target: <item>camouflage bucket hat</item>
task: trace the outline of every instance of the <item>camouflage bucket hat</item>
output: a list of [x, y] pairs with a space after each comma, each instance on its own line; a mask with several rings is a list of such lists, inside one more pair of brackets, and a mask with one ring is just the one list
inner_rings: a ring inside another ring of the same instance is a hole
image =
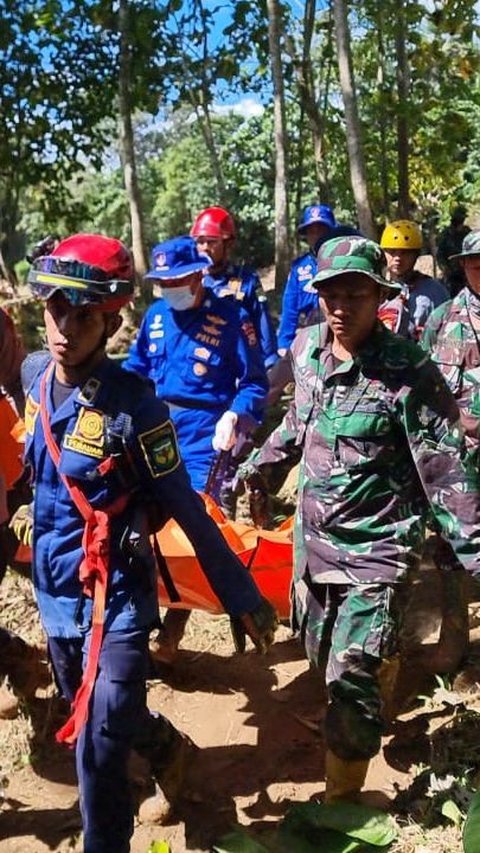
[[462, 252], [450, 255], [449, 259], [461, 258], [476, 255], [480, 255], [480, 229], [472, 229], [465, 237], [462, 244]]
[[386, 265], [384, 253], [378, 244], [371, 240], [357, 236], [339, 237], [326, 241], [320, 248], [317, 258], [318, 269], [316, 274], [309, 284], [311, 290], [317, 290], [320, 286], [333, 279], [353, 273], [360, 273], [383, 287], [398, 291], [402, 287], [397, 283], [388, 281], [384, 278], [383, 271]]

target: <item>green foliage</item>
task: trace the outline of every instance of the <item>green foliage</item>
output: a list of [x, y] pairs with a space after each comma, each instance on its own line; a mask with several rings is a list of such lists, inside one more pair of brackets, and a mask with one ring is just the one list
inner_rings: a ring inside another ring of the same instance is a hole
[[465, 853], [478, 853], [479, 848], [480, 830], [480, 792], [477, 792], [474, 796], [470, 805], [464, 827], [463, 832], [463, 844]]
[[391, 818], [378, 810], [349, 803], [342, 803], [325, 805], [310, 802], [292, 806], [288, 811], [276, 830], [266, 834], [259, 840], [241, 827], [236, 827], [213, 847], [214, 853], [282, 853], [316, 853], [320, 850], [324, 853], [354, 853], [354, 851], [387, 850], [397, 837], [397, 829]]

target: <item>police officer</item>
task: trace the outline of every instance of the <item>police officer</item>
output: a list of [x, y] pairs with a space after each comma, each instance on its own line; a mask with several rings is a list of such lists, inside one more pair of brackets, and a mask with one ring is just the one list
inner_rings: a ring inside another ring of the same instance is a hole
[[[72, 701], [72, 715], [56, 738], [75, 744], [85, 853], [127, 852], [133, 828], [133, 811], [127, 775], [127, 759], [135, 737], [148, 729], [150, 718], [146, 709], [147, 636], [158, 615], [154, 559], [149, 540], [148, 508], [154, 508], [163, 520], [173, 516], [192, 542], [208, 580], [227, 610], [263, 650], [270, 641], [274, 618], [272, 611], [205, 511], [201, 498], [193, 491], [180, 456], [175, 431], [167, 408], [141, 376], [127, 373], [105, 355], [105, 345], [121, 324], [120, 308], [133, 298], [134, 271], [131, 255], [119, 240], [93, 234], [77, 234], [60, 242], [49, 255], [36, 258], [27, 277], [34, 296], [44, 301], [48, 353], [27, 361], [24, 375], [29, 387], [26, 405], [26, 456], [35, 484], [33, 531], [33, 581], [57, 681], [65, 697]], [[168, 766], [175, 741], [166, 720], [159, 718], [158, 734]]]
[[335, 217], [331, 208], [323, 203], [306, 207], [303, 212], [297, 229], [298, 235], [308, 243], [309, 249], [306, 253], [295, 259], [292, 264], [283, 293], [280, 324], [278, 334], [278, 354], [283, 357], [293, 340], [298, 327], [306, 324], [310, 313], [318, 308], [318, 297], [316, 293], [305, 289], [314, 276], [317, 268], [316, 255], [320, 238], [327, 236], [334, 236], [330, 233], [336, 224]]
[[267, 371], [277, 360], [277, 339], [270, 313], [266, 294], [264, 292], [257, 272], [247, 265], [232, 263], [231, 256], [236, 235], [235, 223], [231, 214], [223, 207], [213, 206], [200, 211], [196, 217], [189, 234], [195, 241], [199, 252], [208, 254], [213, 261], [204, 278], [204, 286], [212, 289], [217, 296], [224, 298], [232, 298], [238, 302], [244, 332], [250, 342], [258, 341], [262, 352], [265, 366]]
[[448, 291], [443, 283], [434, 278], [415, 269], [415, 265], [423, 246], [423, 239], [420, 227], [413, 220], [397, 220], [387, 225], [381, 235], [380, 246], [384, 250], [387, 261], [387, 277], [392, 281], [401, 283], [404, 288], [404, 298], [408, 309], [409, 337], [415, 340], [419, 339], [429, 315], [436, 307], [449, 298]]
[[[267, 388], [267, 381], [260, 351], [255, 338], [246, 336], [237, 301], [217, 296], [214, 290], [205, 286], [205, 273], [213, 266], [209, 256], [199, 253], [193, 240], [185, 235], [156, 245], [152, 254], [152, 268], [147, 277], [160, 285], [162, 296], [148, 308], [123, 368], [140, 373], [154, 382], [157, 396], [167, 403], [174, 423], [182, 457], [194, 489], [205, 491], [212, 464], [220, 451], [229, 452], [235, 445], [238, 433], [251, 433], [261, 421]], [[221, 477], [210, 483], [209, 493], [218, 501], [220, 496]]]
[[[208, 255], [200, 254], [192, 238], [184, 236], [157, 245], [152, 252], [152, 269], [147, 276], [161, 285], [162, 297], [153, 303], [146, 312], [138, 334], [123, 365], [125, 369], [136, 371], [154, 381], [157, 396], [168, 404], [185, 466], [194, 488], [199, 491], [206, 491], [230, 513], [230, 489], [225, 490], [225, 479], [230, 476], [231, 458], [238, 437], [248, 435], [260, 423], [267, 387], [267, 381], [261, 353], [255, 339], [246, 335], [237, 300], [223, 298], [204, 286], [204, 275], [212, 263]], [[172, 663], [190, 615], [188, 610], [175, 609], [167, 611], [161, 631], [151, 643], [151, 653], [161, 663]]]
[[295, 378], [295, 397], [282, 423], [238, 470], [243, 479], [266, 477], [274, 464], [289, 458], [295, 463], [301, 455], [298, 499], [294, 533], [293, 626], [298, 630], [309, 660], [316, 665], [325, 656], [328, 699], [326, 722], [326, 801], [356, 798], [363, 785], [370, 760], [380, 747], [387, 688], [397, 665], [398, 637], [406, 586], [424, 530], [425, 517], [429, 503], [444, 532], [469, 570], [479, 575], [480, 503], [477, 474], [466, 451], [457, 405], [437, 368], [414, 343], [391, 333], [376, 319], [383, 288], [390, 286], [383, 276], [385, 259], [379, 245], [362, 237], [328, 240], [320, 250], [314, 284], [318, 289], [325, 323], [300, 330], [290, 350]]

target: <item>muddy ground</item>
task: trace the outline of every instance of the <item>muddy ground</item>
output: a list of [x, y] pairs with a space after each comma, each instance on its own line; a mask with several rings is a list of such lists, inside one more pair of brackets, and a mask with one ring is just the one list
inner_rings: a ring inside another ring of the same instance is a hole
[[[324, 787], [324, 744], [322, 730], [325, 702], [321, 673], [309, 669], [298, 644], [286, 626], [279, 628], [278, 639], [268, 656], [262, 657], [250, 650], [244, 657], [234, 654], [227, 618], [194, 613], [174, 669], [149, 682], [148, 705], [168, 716], [177, 727], [188, 734], [199, 748], [190, 762], [183, 794], [168, 825], [159, 825], [145, 804], [141, 806], [132, 843], [132, 853], [146, 853], [152, 841], [168, 840], [171, 852], [206, 851], [235, 823], [250, 825], [256, 833], [282, 818], [290, 804], [320, 798]], [[439, 688], [433, 699], [414, 700], [417, 695], [432, 693], [432, 680], [426, 683], [415, 664], [407, 675], [406, 692], [410, 698], [410, 711], [399, 718], [384, 739], [382, 752], [371, 764], [366, 787], [391, 801], [389, 808], [401, 826], [396, 853], [457, 853], [462, 849], [459, 830], [432, 809], [432, 792], [418, 784], [418, 773], [441, 753], [442, 766], [458, 774], [459, 756], [463, 749], [465, 766], [478, 758], [477, 708], [480, 704], [476, 651], [480, 609], [472, 603], [472, 650], [469, 680], [463, 682], [461, 694]], [[72, 753], [54, 743], [54, 732], [65, 712], [51, 690], [38, 691], [36, 700], [16, 720], [0, 722], [1, 809], [0, 822], [0, 853], [33, 853], [81, 851], [80, 823]], [[42, 639], [28, 582], [10, 574], [0, 589], [3, 621], [36, 641]], [[137, 787], [139, 803], [150, 791]], [[428, 622], [434, 617], [430, 606]]]

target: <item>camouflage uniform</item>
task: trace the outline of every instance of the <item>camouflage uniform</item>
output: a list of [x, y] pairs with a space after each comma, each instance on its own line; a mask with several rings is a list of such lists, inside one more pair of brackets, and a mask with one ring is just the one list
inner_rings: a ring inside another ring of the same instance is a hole
[[298, 504], [294, 529], [294, 574], [292, 588], [292, 622], [300, 634], [310, 661], [317, 664], [327, 652], [326, 680], [329, 694], [326, 728], [327, 745], [336, 755], [348, 760], [369, 758], [379, 750], [382, 727], [381, 699], [378, 673], [382, 659], [395, 654], [408, 585], [404, 583], [422, 548], [426, 510], [430, 502], [437, 520], [467, 566], [474, 570], [480, 535], [480, 518], [475, 471], [471, 475], [456, 404], [437, 368], [414, 343], [396, 336], [378, 322], [356, 358], [338, 363], [332, 352], [332, 335], [326, 323], [299, 331], [290, 352], [295, 376], [295, 397], [282, 423], [239, 470], [244, 480], [256, 472], [268, 477], [268, 466], [284, 459], [301, 457]]

